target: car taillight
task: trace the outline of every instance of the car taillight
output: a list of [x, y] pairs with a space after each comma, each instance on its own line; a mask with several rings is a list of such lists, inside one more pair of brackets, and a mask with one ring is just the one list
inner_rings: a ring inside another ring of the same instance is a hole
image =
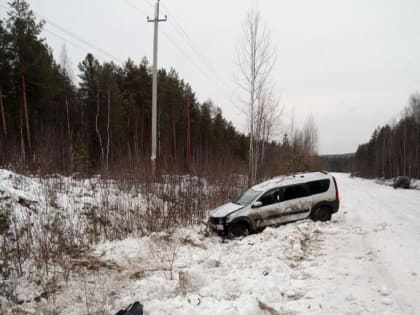
[[337, 183], [335, 177], [333, 177], [334, 182], [335, 186], [336, 196], [336, 200], [339, 201], [339, 191]]

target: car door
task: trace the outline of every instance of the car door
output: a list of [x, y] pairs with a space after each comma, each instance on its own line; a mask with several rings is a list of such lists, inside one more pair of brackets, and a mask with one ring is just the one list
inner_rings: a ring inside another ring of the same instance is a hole
[[250, 214], [256, 226], [257, 227], [268, 226], [266, 225], [276, 224], [282, 214], [281, 207], [281, 188], [275, 188], [270, 190], [265, 193], [260, 197], [256, 200], [263, 204], [257, 208], [253, 208]]
[[310, 194], [306, 184], [295, 184], [297, 185], [285, 186], [282, 195], [281, 209], [282, 215], [282, 222], [291, 221], [305, 218], [309, 215], [312, 205], [312, 198]]

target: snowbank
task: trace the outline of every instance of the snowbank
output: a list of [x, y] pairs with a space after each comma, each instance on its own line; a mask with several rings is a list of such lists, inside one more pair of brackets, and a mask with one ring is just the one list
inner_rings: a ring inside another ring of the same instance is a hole
[[73, 279], [63, 288], [57, 298], [63, 303], [59, 308], [61, 314], [79, 314], [86, 312], [87, 306], [85, 300], [87, 294], [90, 310], [101, 308], [110, 314], [137, 300], [143, 303], [147, 314], [271, 314], [268, 310], [274, 310], [280, 314], [295, 314], [288, 304], [292, 305], [306, 296], [305, 280], [308, 276], [300, 267], [302, 260], [314, 259], [314, 245], [318, 240], [321, 225], [310, 221], [302, 221], [277, 228], [268, 228], [261, 233], [237, 240], [223, 242], [218, 236], [207, 236], [204, 230], [198, 226], [181, 229], [171, 232], [154, 233], [149, 236], [102, 243], [97, 245], [91, 253], [92, 259], [101, 261], [104, 266], [114, 266], [95, 271]]
[[[395, 179], [393, 178], [389, 179], [379, 178], [380, 179], [376, 179], [375, 182], [380, 184], [390, 186], [392, 187], [394, 183]], [[417, 179], [413, 178], [411, 179], [410, 180], [410, 189], [415, 189], [420, 190], [420, 179]]]
[[[396, 190], [369, 180], [351, 178], [344, 174], [336, 174], [342, 200], [340, 209], [331, 222], [322, 223], [306, 220], [266, 229], [261, 233], [231, 241], [225, 241], [207, 231], [204, 226], [197, 225], [144, 235], [133, 233], [123, 238], [99, 238], [89, 247], [81, 247], [77, 253], [70, 253], [50, 264], [48, 270], [35, 268], [35, 264], [44, 261], [36, 257], [41, 251], [32, 250], [30, 258], [21, 265], [23, 273], [18, 277], [7, 276], [4, 258], [1, 265], [3, 280], [0, 284], [0, 313], [47, 314], [113, 314], [137, 300], [144, 304], [145, 314], [271, 314], [420, 314], [417, 300], [420, 293], [419, 263], [420, 192], [415, 190]], [[15, 218], [16, 224], [24, 228], [28, 222], [44, 232], [61, 221], [44, 221], [58, 213], [73, 224], [59, 225], [63, 230], [63, 237], [71, 236], [70, 231], [86, 231], [79, 236], [81, 240], [91, 234], [94, 221], [87, 219], [92, 208], [100, 214], [99, 205], [123, 204], [140, 207], [144, 200], [136, 191], [115, 183], [105, 183], [97, 178], [85, 180], [57, 177], [46, 179], [22, 176], [6, 171], [0, 171], [0, 209]], [[56, 239], [45, 241], [41, 245], [61, 244]], [[10, 264], [12, 275], [18, 266]], [[7, 295], [7, 288], [12, 289], [14, 296]]]
[[300, 299], [305, 292], [302, 280], [305, 276], [298, 271], [299, 263], [311, 252], [311, 243], [317, 240], [317, 225], [309, 221], [305, 221], [278, 228], [268, 228], [260, 234], [252, 235], [246, 238], [223, 243], [219, 236], [204, 237], [199, 228], [178, 230], [171, 234], [153, 234], [149, 237], [137, 239], [129, 239], [118, 242], [106, 242], [96, 247], [95, 254], [108, 262], [114, 262], [123, 267], [128, 276], [141, 273], [141, 280], [127, 282], [128, 288], [119, 293], [120, 297], [114, 303], [121, 306], [137, 298], [144, 303], [149, 314], [264, 314], [261, 305], [269, 305], [278, 311], [283, 310], [284, 301]]

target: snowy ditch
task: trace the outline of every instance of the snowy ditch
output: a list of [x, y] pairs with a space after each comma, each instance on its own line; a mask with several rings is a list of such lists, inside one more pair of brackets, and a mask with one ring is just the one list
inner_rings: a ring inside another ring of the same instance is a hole
[[240, 189], [235, 178], [214, 182], [192, 177], [168, 177], [157, 183], [116, 182], [98, 178], [78, 179], [56, 176], [45, 178], [23, 176], [0, 169], [0, 276], [0, 314], [113, 314], [135, 301], [143, 303], [146, 314], [364, 314], [419, 314], [417, 299], [420, 293], [418, 260], [420, 195], [418, 190], [399, 190], [367, 180], [352, 178], [345, 174], [335, 174], [341, 191], [342, 206], [331, 222], [317, 223], [307, 220], [271, 228], [242, 239], [226, 241], [210, 233], [199, 223], [209, 209], [233, 195]]
[[[27, 177], [0, 169], [0, 200], [2, 239], [0, 302], [2, 311], [23, 314], [112, 314], [138, 299], [144, 304], [146, 314], [251, 314], [280, 312], [286, 314], [285, 303], [299, 300], [305, 296], [304, 280], [308, 275], [299, 269], [301, 260], [312, 260], [314, 244], [320, 235], [320, 225], [309, 221], [298, 222], [277, 228], [267, 228], [264, 232], [241, 239], [227, 242], [207, 231], [204, 225], [196, 225], [192, 219], [189, 227], [167, 229], [163, 232], [152, 232], [157, 222], [149, 217], [152, 206], [168, 215], [160, 217], [162, 222], [169, 218], [168, 224], [182, 221], [178, 213], [169, 213], [178, 207], [202, 208], [200, 213], [187, 212], [184, 216], [198, 217], [205, 215], [205, 206], [212, 207], [210, 195], [219, 194], [218, 187], [196, 178], [187, 177], [175, 182], [169, 177], [160, 185], [142, 187], [126, 185], [97, 178], [79, 179], [57, 176], [47, 178]], [[196, 200], [173, 205], [170, 200], [195, 190]], [[237, 193], [238, 188], [234, 186], [231, 193]], [[160, 196], [171, 196], [164, 200]]]
[[160, 183], [134, 183], [103, 180], [99, 177], [84, 179], [56, 176], [46, 178], [22, 176], [6, 170], [0, 170], [0, 226], [2, 230], [1, 251], [0, 313], [13, 314], [113, 314], [137, 300], [144, 304], [145, 314], [298, 314], [305, 307], [311, 307], [312, 293], [306, 289], [317, 267], [323, 240], [326, 235], [340, 233], [334, 221], [327, 223], [317, 223], [307, 220], [267, 229], [260, 233], [236, 240], [226, 241], [210, 233], [203, 224], [199, 224], [208, 210], [232, 195], [237, 195], [241, 187], [232, 185], [232, 179], [210, 184], [205, 180], [193, 177], [167, 177]]
[[55, 292], [50, 292], [48, 299], [31, 299], [43, 294], [45, 287], [37, 286], [35, 281], [26, 277], [19, 279], [16, 290], [19, 299], [27, 301], [21, 305], [13, 307], [31, 314], [113, 314], [118, 310], [137, 300], [144, 304], [146, 314], [294, 314], [293, 305], [306, 298], [305, 280], [312, 276], [300, 266], [304, 260], [309, 264], [318, 254], [318, 244], [322, 229], [329, 225], [304, 221], [275, 228], [268, 228], [261, 233], [238, 240], [224, 242], [217, 236], [209, 235], [199, 226], [168, 232], [153, 233], [149, 236], [102, 242], [90, 250], [84, 258], [84, 262], [73, 271], [66, 281], [56, 274]]
[[[218, 237], [209, 235], [203, 225], [197, 225], [210, 209], [230, 194], [237, 195], [240, 189], [229, 180], [209, 184], [206, 180], [190, 176], [166, 177], [159, 183], [134, 183], [103, 180], [99, 177], [78, 179], [56, 175], [44, 178], [24, 176], [0, 169], [1, 250], [1, 305], [29, 313], [88, 314], [112, 314], [133, 299], [141, 300], [150, 314], [172, 313], [180, 306], [182, 315], [186, 311], [182, 306], [183, 300], [187, 301], [186, 307], [194, 307], [194, 300], [201, 305], [216, 305], [218, 299], [223, 311], [242, 306], [245, 302], [254, 308], [270, 307], [256, 297], [279, 287], [276, 282], [284, 283], [291, 277], [288, 271], [303, 258], [307, 241], [311, 239], [312, 222], [291, 225], [284, 230], [270, 230], [243, 240], [225, 243]], [[275, 277], [272, 287], [265, 285], [246, 301], [243, 296], [271, 277]], [[282, 290], [283, 296], [294, 296], [293, 290]], [[260, 264], [265, 252], [273, 252], [273, 256], [264, 257], [264, 265]], [[144, 294], [138, 295], [137, 284]]]

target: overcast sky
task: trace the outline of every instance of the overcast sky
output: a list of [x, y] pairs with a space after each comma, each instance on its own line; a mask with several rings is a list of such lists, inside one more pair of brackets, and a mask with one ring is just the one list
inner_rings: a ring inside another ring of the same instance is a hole
[[[319, 128], [319, 153], [336, 153], [355, 152], [358, 144], [367, 141], [376, 126], [390, 122], [397, 117], [407, 102], [410, 93], [420, 89], [420, 0], [287, 0], [260, 0], [259, 5], [263, 17], [272, 32], [272, 41], [277, 48], [278, 60], [273, 74], [277, 92], [285, 109], [281, 124], [284, 129], [290, 124], [292, 111], [299, 127], [311, 112]], [[160, 24], [159, 53], [159, 66], [167, 68], [174, 67], [182, 77], [192, 85], [200, 101], [210, 98], [221, 107], [226, 118], [232, 121], [239, 131], [246, 131], [245, 120], [234, 101], [235, 89], [233, 78], [236, 71], [235, 47], [241, 35], [241, 26], [247, 10], [256, 1], [230, 0], [161, 0], [161, 13], [168, 15], [169, 22]], [[113, 55], [117, 63], [130, 57], [139, 62], [144, 55], [152, 61], [153, 26], [145, 21], [147, 15], [153, 16], [152, 0], [29, 0], [30, 5], [36, 13], [47, 19], [44, 36], [58, 58], [64, 43], [77, 77], [77, 65], [89, 51], [102, 61], [109, 61]], [[107, 53], [100, 52], [88, 46], [87, 42]], [[83, 43], [64, 31], [74, 33]], [[5, 16], [5, 10], [0, 7], [1, 17]], [[0, 0], [4, 6], [7, 0]]]

